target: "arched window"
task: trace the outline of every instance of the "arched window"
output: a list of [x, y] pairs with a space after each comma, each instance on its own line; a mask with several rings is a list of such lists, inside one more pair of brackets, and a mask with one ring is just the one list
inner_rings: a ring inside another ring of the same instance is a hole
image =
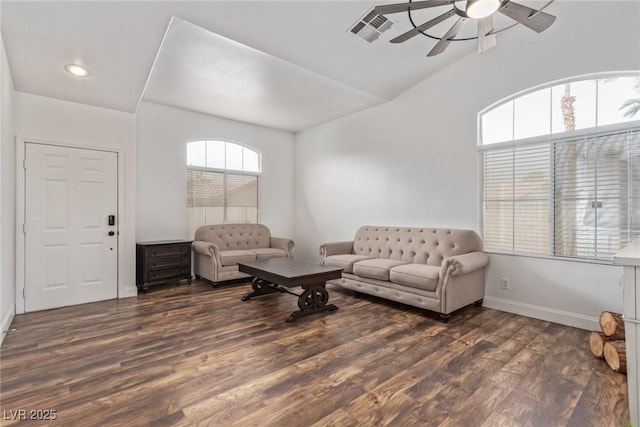
[[640, 73], [630, 73], [568, 80], [527, 91], [502, 101], [498, 104], [490, 107], [479, 114], [480, 122], [480, 144], [485, 145], [503, 142], [520, 140], [532, 137], [548, 136], [576, 130], [582, 130], [640, 120]]
[[479, 113], [479, 145], [481, 164], [481, 225], [486, 249], [490, 251], [595, 260], [608, 260], [631, 240], [640, 236], [640, 72], [614, 75], [600, 75], [557, 82], [516, 95]]
[[258, 181], [261, 170], [261, 158], [258, 152], [242, 145], [231, 142], [218, 140], [203, 140], [187, 143], [187, 208], [188, 236], [192, 238], [197, 228], [202, 225], [209, 224], [236, 223], [258, 223]]

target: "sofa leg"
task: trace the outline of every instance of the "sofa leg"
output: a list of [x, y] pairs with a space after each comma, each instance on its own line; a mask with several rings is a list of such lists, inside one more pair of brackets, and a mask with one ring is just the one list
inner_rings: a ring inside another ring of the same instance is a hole
[[440, 321], [443, 323], [448, 323], [451, 316], [450, 314], [446, 314], [440, 313], [439, 316]]
[[483, 299], [480, 299], [476, 301], [475, 300], [474, 305], [476, 307], [481, 307], [483, 303]]
[[211, 282], [211, 284], [213, 288], [217, 288], [219, 287], [219, 283], [217, 282]]

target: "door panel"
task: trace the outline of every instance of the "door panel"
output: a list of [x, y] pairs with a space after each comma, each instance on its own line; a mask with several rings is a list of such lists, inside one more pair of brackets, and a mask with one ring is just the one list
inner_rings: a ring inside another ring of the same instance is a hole
[[[26, 143], [25, 200], [25, 311], [32, 311], [113, 298], [117, 298], [117, 226], [108, 226], [108, 215], [117, 215], [117, 154], [110, 152]], [[115, 236], [107, 235], [112, 230]]]

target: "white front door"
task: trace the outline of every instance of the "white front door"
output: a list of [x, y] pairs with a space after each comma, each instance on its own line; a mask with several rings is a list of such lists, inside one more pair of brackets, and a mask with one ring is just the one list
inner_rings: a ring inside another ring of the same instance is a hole
[[108, 299], [117, 298], [117, 250], [118, 246], [117, 207], [117, 153], [31, 143], [26, 143], [25, 155], [25, 311], [33, 311]]

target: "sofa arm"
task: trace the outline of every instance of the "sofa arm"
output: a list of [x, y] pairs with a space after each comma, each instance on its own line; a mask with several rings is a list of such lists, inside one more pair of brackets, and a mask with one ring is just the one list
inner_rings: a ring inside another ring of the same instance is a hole
[[321, 244], [320, 249], [320, 254], [321, 258], [320, 260], [320, 264], [324, 264], [326, 257], [329, 256], [343, 254], [352, 254], [354, 241], [343, 241], [341, 242], [337, 242], [325, 243]]
[[218, 247], [214, 243], [203, 241], [193, 241], [192, 244], [192, 250], [197, 253], [205, 255], [211, 256], [213, 260], [217, 265], [221, 265], [220, 256]]
[[440, 276], [442, 279], [447, 275], [447, 271], [452, 276], [462, 275], [470, 273], [483, 268], [487, 266], [489, 262], [489, 256], [484, 252], [477, 251], [464, 254], [443, 258]]
[[284, 250], [287, 254], [287, 257], [292, 258], [293, 256], [294, 241], [292, 239], [275, 237], [270, 237], [270, 247]]

